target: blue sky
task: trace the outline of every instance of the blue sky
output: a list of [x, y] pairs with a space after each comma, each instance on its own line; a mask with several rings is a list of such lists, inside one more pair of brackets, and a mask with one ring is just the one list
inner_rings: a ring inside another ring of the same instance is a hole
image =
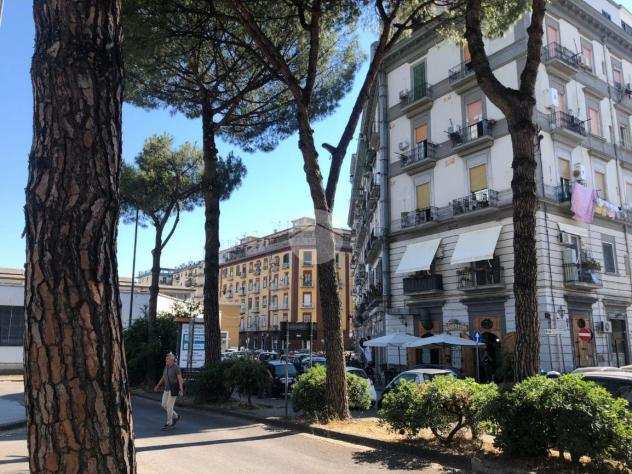
[[[34, 30], [32, 16], [32, 2], [24, 0], [6, 0], [0, 30], [0, 115], [2, 119], [0, 130], [0, 162], [2, 166], [2, 185], [0, 191], [0, 267], [22, 267], [25, 259], [25, 243], [21, 236], [24, 225], [24, 190], [27, 179], [27, 161], [32, 139], [32, 93], [29, 70], [33, 50]], [[300, 216], [314, 215], [303, 171], [297, 136], [294, 135], [280, 144], [273, 152], [248, 154], [235, 150], [244, 160], [249, 172], [243, 184], [221, 207], [220, 236], [222, 247], [229, 246], [246, 234], [262, 235], [288, 225], [289, 221]], [[154, 133], [168, 132], [174, 136], [177, 144], [186, 141], [196, 142], [201, 147], [201, 126], [199, 120], [190, 120], [165, 110], [147, 111], [126, 104], [123, 113], [123, 159], [130, 162], [141, 148], [145, 138]], [[163, 252], [162, 264], [167, 267], [203, 258], [204, 222], [204, 209], [200, 208], [183, 216], [174, 236]], [[343, 100], [335, 113], [315, 125], [316, 144], [336, 143], [359, 88], [359, 82], [366, 70], [366, 63], [358, 75], [353, 91]], [[345, 226], [350, 192], [349, 173], [350, 154], [355, 150], [357, 142], [353, 139], [341, 173], [334, 212], [334, 225]], [[120, 275], [131, 275], [132, 262], [133, 226], [120, 223], [118, 245], [119, 271]], [[137, 269], [148, 269], [151, 264], [150, 252], [153, 241], [153, 228], [139, 229]], [[361, 48], [368, 54], [371, 38], [368, 34], [362, 36]], [[322, 156], [323, 173], [327, 173], [329, 160], [325, 151], [320, 149]], [[224, 154], [233, 149], [230, 145], [219, 143], [220, 153]]]

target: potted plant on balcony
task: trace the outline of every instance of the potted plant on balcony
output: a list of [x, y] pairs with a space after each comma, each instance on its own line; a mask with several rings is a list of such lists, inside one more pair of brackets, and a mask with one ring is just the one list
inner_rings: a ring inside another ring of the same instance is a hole
[[582, 270], [593, 272], [600, 272], [601, 270], [601, 265], [599, 261], [591, 257], [589, 257], [584, 259], [580, 262], [580, 266]]

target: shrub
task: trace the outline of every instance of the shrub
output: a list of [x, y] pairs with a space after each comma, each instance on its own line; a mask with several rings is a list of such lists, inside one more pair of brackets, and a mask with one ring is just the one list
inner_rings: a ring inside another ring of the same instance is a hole
[[247, 396], [247, 402], [249, 407], [253, 406], [251, 401], [252, 395], [263, 392], [268, 388], [271, 382], [271, 375], [263, 363], [257, 360], [241, 358], [234, 361], [232, 365], [226, 370], [227, 379], [232, 386], [242, 395]]
[[194, 381], [195, 386], [193, 391], [197, 400], [201, 402], [220, 402], [229, 400], [234, 390], [234, 385], [229, 376], [229, 371], [236, 361], [232, 360], [226, 360], [218, 363], [209, 364], [204, 367], [196, 377]]
[[123, 335], [127, 363], [129, 384], [133, 386], [142, 384], [146, 382], [153, 385], [158, 380], [147, 380], [147, 374], [155, 373], [157, 376], [164, 365], [164, 355], [170, 351], [176, 352], [178, 340], [178, 324], [171, 315], [160, 315], [156, 320], [154, 326], [155, 341], [151, 344], [147, 340], [147, 320], [143, 318], [135, 320], [130, 327], [124, 330]]
[[428, 428], [441, 443], [450, 444], [457, 433], [466, 428], [471, 430], [473, 437], [477, 437], [481, 429], [481, 425], [488, 417], [490, 406], [499, 393], [495, 384], [478, 384], [472, 379], [461, 380], [451, 377], [436, 377], [425, 384], [402, 383], [394, 390], [386, 395], [379, 416], [395, 430], [415, 436], [421, 429]]
[[[292, 389], [291, 398], [295, 410], [302, 410], [306, 418], [317, 420], [324, 421], [330, 418], [330, 414], [326, 412], [325, 402], [326, 390], [326, 370], [325, 366], [319, 365], [315, 365], [299, 377]], [[368, 382], [360, 377], [347, 373], [346, 378], [347, 383], [349, 408], [353, 410], [365, 410], [370, 408], [371, 401]]]
[[630, 425], [632, 418], [625, 400], [613, 398], [604, 388], [584, 379], [581, 375], [571, 374], [555, 379], [550, 379], [540, 376], [530, 378], [514, 386], [512, 390], [501, 396], [495, 409], [495, 419], [499, 429], [494, 443], [507, 454], [514, 456], [544, 456], [550, 448], [569, 453], [574, 461], [585, 455], [596, 461], [611, 457], [630, 463], [632, 432]]

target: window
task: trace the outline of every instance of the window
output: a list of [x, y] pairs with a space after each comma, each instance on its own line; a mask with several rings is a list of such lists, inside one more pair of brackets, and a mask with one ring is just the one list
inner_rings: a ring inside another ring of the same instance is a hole
[[415, 137], [415, 144], [419, 144], [427, 140], [427, 136], [428, 128], [427, 124], [422, 124], [418, 126], [417, 126], [414, 131]]
[[625, 186], [625, 201], [627, 205], [632, 207], [632, 182], [627, 182]]
[[430, 182], [424, 183], [416, 186], [416, 209], [419, 210], [428, 209], [430, 206]]
[[601, 12], [604, 17], [611, 21], [611, 15], [607, 12], [604, 10], [601, 11]]
[[547, 40], [549, 44], [555, 43], [559, 43], [559, 32], [556, 27], [555, 27], [551, 25], [547, 25]]
[[622, 69], [620, 65], [620, 63], [615, 63], [614, 60], [612, 64], [613, 74], [613, 81], [616, 88], [622, 89], [623, 85], [623, 76]]
[[481, 121], [483, 117], [482, 100], [476, 100], [476, 101], [469, 103], [466, 108], [467, 110], [467, 120], [469, 125], [477, 123]]
[[604, 263], [604, 269], [605, 273], [615, 273], [617, 272], [615, 252], [614, 243], [610, 242], [602, 242], [602, 247]]
[[425, 62], [421, 62], [415, 65], [414, 65], [412, 70], [413, 74], [413, 100], [417, 100], [421, 98], [426, 96], [427, 87], [426, 78], [426, 67]]
[[263, 281], [262, 284], [263, 288], [267, 288], [267, 277], [263, 277]]
[[571, 177], [570, 161], [564, 158], [559, 158], [558, 156], [558, 166], [560, 178], [567, 181], [570, 181]]
[[303, 307], [311, 307], [312, 303], [312, 297], [311, 293], [303, 293]]
[[487, 188], [486, 164], [482, 164], [480, 165], [474, 166], [469, 169], [470, 192], [475, 192], [480, 191]]
[[588, 115], [590, 122], [590, 130], [591, 134], [597, 136], [601, 137], [602, 135], [600, 115], [598, 109], [589, 106], [588, 111]]
[[303, 313], [303, 322], [307, 323], [311, 322], [311, 313]]
[[594, 186], [596, 191], [598, 195], [601, 199], [607, 199], [606, 182], [606, 177], [604, 172], [595, 171], [594, 176]]
[[310, 271], [306, 271], [304, 272], [303, 273], [303, 286], [311, 287], [312, 285], [312, 272]]
[[248, 298], [248, 309], [252, 309], [252, 298]]
[[312, 265], [312, 252], [310, 251], [304, 251], [303, 254], [303, 264], [306, 265]]
[[0, 306], [0, 346], [22, 346], [25, 323], [25, 317], [24, 308], [20, 306]]
[[283, 255], [283, 266], [285, 267], [289, 266], [289, 253], [288, 255], [287, 253]]
[[582, 41], [582, 56], [584, 65], [591, 71], [593, 71], [594, 70], [593, 65], [593, 53], [592, 46], [589, 44]]
[[466, 64], [471, 62], [471, 55], [469, 50], [469, 46], [466, 41], [466, 44], [465, 42], [462, 49], [463, 55], [463, 62], [466, 63]]
[[286, 293], [284, 293], [283, 298], [283, 307], [286, 308], [287, 308], [288, 304], [288, 294]]
[[552, 87], [557, 91], [558, 99], [558, 104], [557, 109], [564, 112], [567, 110], [566, 103], [565, 90], [565, 86], [560, 84], [554, 84]]
[[626, 148], [630, 148], [632, 146], [632, 142], [630, 139], [630, 134], [628, 128], [625, 124], [619, 124], [619, 129], [620, 145]]
[[335, 254], [335, 258], [336, 266], [339, 267], [340, 267], [340, 254], [338, 253]]

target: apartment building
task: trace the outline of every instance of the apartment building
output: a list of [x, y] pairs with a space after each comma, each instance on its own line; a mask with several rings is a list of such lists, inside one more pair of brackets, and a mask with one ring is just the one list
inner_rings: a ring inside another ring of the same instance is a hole
[[[303, 217], [293, 221], [292, 226], [262, 237], [245, 237], [237, 245], [222, 251], [220, 255], [220, 302], [235, 302], [240, 304], [241, 315], [240, 332], [240, 347], [280, 350], [286, 348], [286, 337], [289, 337], [289, 348], [297, 349], [311, 347], [315, 350], [322, 350], [324, 345], [319, 292], [317, 286], [317, 269], [318, 255], [315, 247], [314, 228], [314, 219]], [[339, 296], [341, 303], [341, 315], [345, 338], [347, 343], [350, 314], [350, 258], [351, 246], [350, 231], [343, 229], [335, 229], [337, 275]]]
[[[425, 28], [402, 41], [388, 54], [364, 114], [358, 148], [351, 165], [352, 194], [348, 218], [354, 237], [352, 260], [356, 306], [354, 325], [358, 340], [400, 331], [422, 337], [444, 332], [471, 338], [477, 331], [487, 346], [483, 353], [488, 375], [498, 368], [515, 343], [515, 302], [513, 292], [513, 234], [511, 188], [512, 147], [505, 117], [479, 89], [470, 64], [468, 48], [437, 37], [432, 28]], [[541, 367], [566, 372], [578, 366], [630, 364], [632, 335], [632, 277], [629, 263], [632, 217], [632, 140], [630, 135], [632, 102], [632, 14], [610, 0], [557, 0], [547, 5], [544, 45], [536, 86], [537, 109], [534, 115], [541, 130], [537, 153], [538, 210], [537, 223], [538, 312], [541, 328]], [[525, 16], [500, 38], [486, 40], [486, 48], [497, 79], [515, 89], [524, 65], [529, 18]], [[448, 362], [472, 375], [476, 370], [474, 350], [408, 350], [403, 356], [407, 364]], [[598, 197], [593, 222], [586, 224], [574, 219], [569, 205], [575, 183], [595, 191]], [[397, 348], [376, 350], [377, 362], [398, 363]]]

